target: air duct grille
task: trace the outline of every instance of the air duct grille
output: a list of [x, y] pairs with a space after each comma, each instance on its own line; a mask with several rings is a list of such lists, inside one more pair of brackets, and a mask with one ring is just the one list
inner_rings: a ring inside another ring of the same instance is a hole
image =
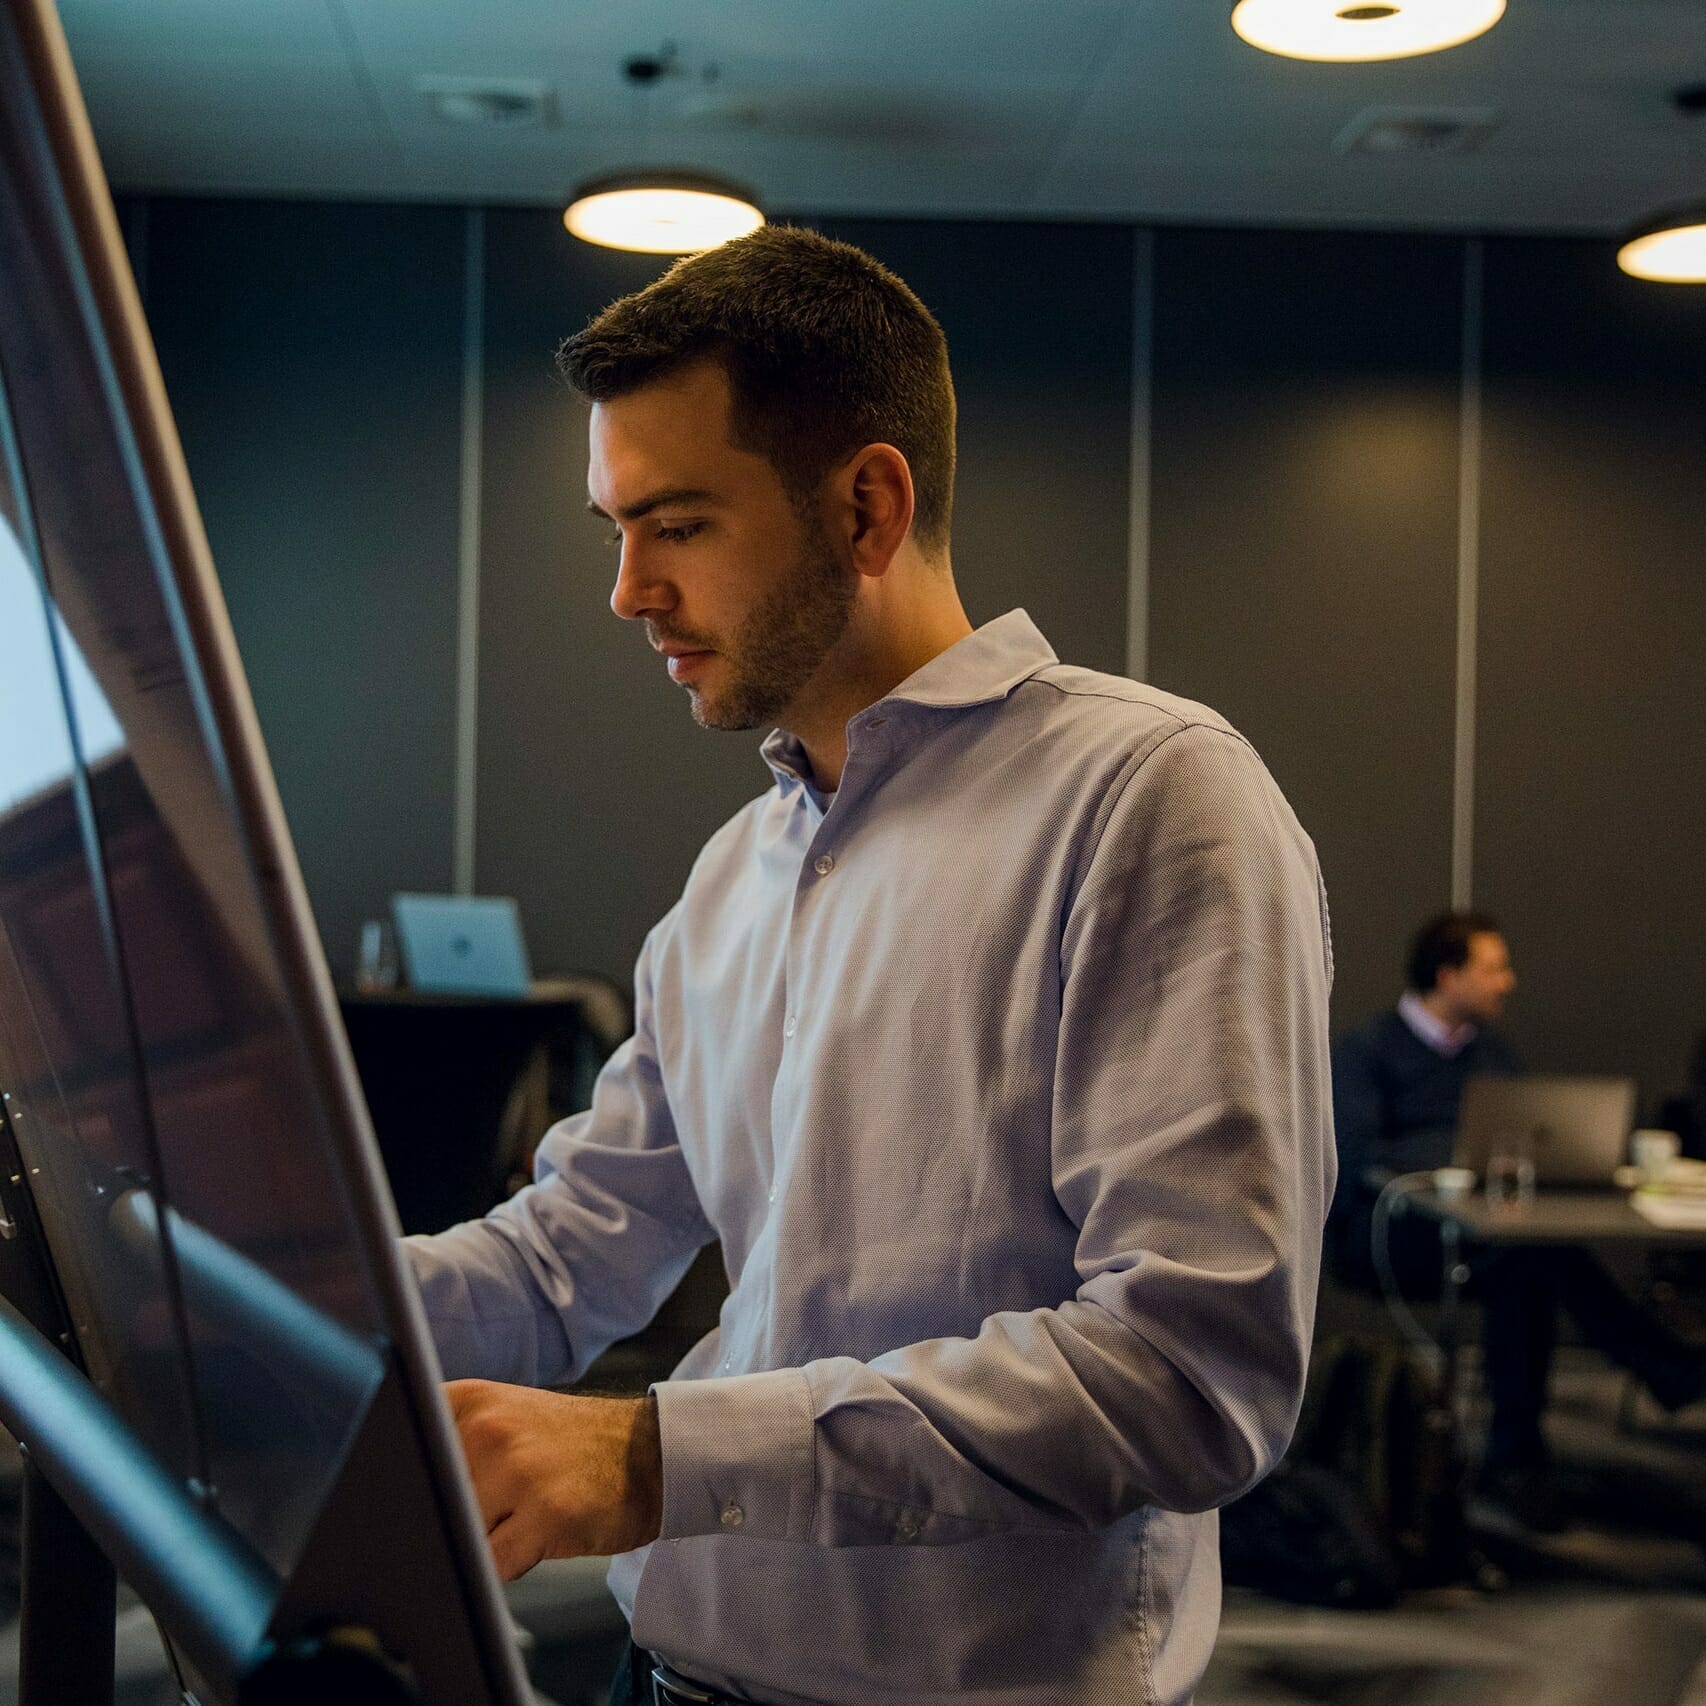
[[1502, 123], [1502, 113], [1489, 108], [1401, 107], [1376, 106], [1360, 111], [1333, 141], [1337, 153], [1398, 154], [1464, 154], [1478, 150]]
[[497, 128], [543, 127], [555, 120], [555, 95], [547, 85], [539, 81], [456, 76], [422, 75], [414, 79], [414, 86], [431, 116], [440, 123]]

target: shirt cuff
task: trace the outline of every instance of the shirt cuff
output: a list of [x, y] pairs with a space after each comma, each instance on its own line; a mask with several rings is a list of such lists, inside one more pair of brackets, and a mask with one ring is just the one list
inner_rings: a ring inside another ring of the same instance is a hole
[[802, 1369], [789, 1369], [730, 1377], [662, 1382], [651, 1389], [657, 1401], [663, 1474], [662, 1539], [715, 1534], [742, 1534], [770, 1540], [803, 1541], [808, 1538], [814, 1504], [814, 1419], [808, 1382]]

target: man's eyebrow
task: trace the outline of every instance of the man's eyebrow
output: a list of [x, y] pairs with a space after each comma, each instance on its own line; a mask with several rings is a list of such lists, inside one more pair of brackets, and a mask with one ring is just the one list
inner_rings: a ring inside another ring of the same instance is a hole
[[629, 522], [640, 519], [659, 508], [679, 504], [700, 504], [714, 501], [714, 494], [703, 488], [678, 487], [661, 490], [631, 504], [620, 507], [614, 517], [597, 503], [589, 499], [587, 507], [592, 514], [603, 519]]

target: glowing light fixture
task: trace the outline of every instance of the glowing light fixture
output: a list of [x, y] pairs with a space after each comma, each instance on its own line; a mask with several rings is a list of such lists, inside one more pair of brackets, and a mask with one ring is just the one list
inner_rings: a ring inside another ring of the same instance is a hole
[[726, 180], [690, 172], [649, 171], [620, 174], [585, 183], [578, 188], [563, 218], [568, 231], [583, 240], [608, 247], [655, 254], [685, 254], [703, 251], [754, 231], [766, 221], [750, 192]]
[[1507, 0], [1385, 0], [1381, 3], [1360, 3], [1356, 0], [1239, 0], [1232, 13], [1232, 28], [1247, 42], [1262, 50], [1288, 57], [1327, 62], [1353, 62], [1392, 59], [1439, 51], [1467, 41], [1489, 30], [1503, 16]]
[[1628, 239], [1618, 251], [1617, 262], [1624, 272], [1641, 279], [1673, 283], [1706, 283], [1706, 202], [1663, 214], [1650, 221]]

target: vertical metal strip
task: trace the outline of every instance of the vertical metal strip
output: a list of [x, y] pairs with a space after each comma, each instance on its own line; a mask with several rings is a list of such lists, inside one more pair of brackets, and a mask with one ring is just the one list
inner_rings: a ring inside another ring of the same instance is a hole
[[1472, 904], [1476, 743], [1479, 559], [1482, 440], [1482, 394], [1484, 247], [1481, 239], [1468, 239], [1464, 248], [1459, 443], [1459, 487], [1455, 728], [1452, 833], [1451, 902], [1454, 909], [1464, 910]]
[[458, 567], [457, 679], [453, 867], [453, 889], [458, 894], [473, 894], [475, 885], [479, 671], [479, 618], [482, 474], [485, 210], [474, 206], [466, 213]]
[[1129, 446], [1128, 576], [1126, 674], [1134, 680], [1145, 680], [1149, 666], [1151, 429], [1154, 256], [1154, 233], [1145, 227], [1133, 229], [1132, 353]]

